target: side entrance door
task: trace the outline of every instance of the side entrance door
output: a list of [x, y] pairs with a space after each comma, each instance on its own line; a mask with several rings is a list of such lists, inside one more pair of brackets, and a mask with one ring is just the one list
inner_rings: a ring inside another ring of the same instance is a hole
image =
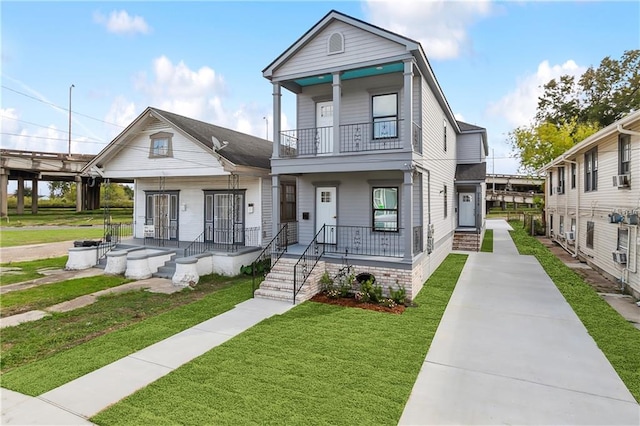
[[333, 152], [333, 101], [327, 101], [325, 102], [317, 102], [316, 107], [316, 154], [327, 154]]
[[474, 227], [476, 223], [475, 222], [475, 193], [471, 192], [459, 192], [458, 207], [458, 222], [459, 226], [464, 227]]
[[316, 187], [316, 234], [325, 224], [325, 232], [318, 236], [318, 242], [328, 244], [336, 244], [337, 220], [337, 201], [336, 199], [337, 191], [336, 187]]

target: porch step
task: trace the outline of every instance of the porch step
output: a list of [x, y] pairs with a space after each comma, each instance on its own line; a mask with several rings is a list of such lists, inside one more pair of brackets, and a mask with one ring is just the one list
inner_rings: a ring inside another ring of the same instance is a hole
[[480, 235], [474, 232], [455, 232], [453, 239], [453, 250], [464, 251], [480, 251]]
[[158, 278], [172, 279], [175, 273], [176, 269], [176, 264], [175, 260], [177, 256], [174, 254], [169, 261], [165, 262], [164, 265], [159, 267], [157, 272], [153, 273], [152, 276]]
[[[299, 259], [281, 258], [274, 266], [260, 286], [254, 293], [254, 297], [286, 301], [293, 303], [294, 281], [294, 267]], [[311, 298], [320, 290], [318, 282], [324, 271], [324, 262], [319, 262], [316, 266], [300, 291], [296, 296], [296, 303], [302, 302]]]

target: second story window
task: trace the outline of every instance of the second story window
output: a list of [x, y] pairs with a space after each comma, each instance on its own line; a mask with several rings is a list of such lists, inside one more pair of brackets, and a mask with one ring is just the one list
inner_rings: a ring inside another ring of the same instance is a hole
[[596, 191], [597, 189], [597, 173], [598, 169], [597, 148], [595, 148], [585, 153], [584, 157], [585, 165], [585, 183], [584, 188], [585, 192]]
[[373, 96], [372, 103], [373, 138], [376, 139], [398, 138], [398, 96], [395, 92], [391, 94], [377, 95]]
[[549, 171], [548, 180], [549, 195], [553, 195], [553, 173]]
[[558, 193], [560, 194], [564, 194], [565, 190], [565, 167], [559, 167], [558, 170]]
[[574, 162], [572, 165], [571, 163], [571, 187], [573, 190], [576, 186], [576, 174], [577, 166]]
[[150, 136], [150, 151], [149, 158], [158, 157], [172, 157], [172, 138], [173, 134], [165, 132], [160, 132]]
[[618, 146], [619, 170], [619, 175], [629, 174], [630, 172], [631, 146], [630, 135], [623, 134], [619, 135]]

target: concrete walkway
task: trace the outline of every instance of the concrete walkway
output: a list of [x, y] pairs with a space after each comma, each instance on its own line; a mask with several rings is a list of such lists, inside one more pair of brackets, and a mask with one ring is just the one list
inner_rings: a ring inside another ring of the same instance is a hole
[[611, 365], [536, 259], [531, 256], [520, 256], [508, 233], [509, 225], [501, 221], [487, 221], [487, 228], [494, 229], [494, 252], [470, 254], [435, 336], [400, 421], [401, 425], [453, 424], [476, 425], [500, 424], [555, 425], [640, 425], [640, 408]]
[[251, 299], [239, 304], [235, 308], [95, 371], [34, 398], [4, 389], [2, 389], [2, 403], [0, 425], [74, 425], [91, 424], [87, 419], [112, 404], [131, 394], [226, 341], [265, 319], [285, 312], [294, 306], [290, 303], [260, 299]]

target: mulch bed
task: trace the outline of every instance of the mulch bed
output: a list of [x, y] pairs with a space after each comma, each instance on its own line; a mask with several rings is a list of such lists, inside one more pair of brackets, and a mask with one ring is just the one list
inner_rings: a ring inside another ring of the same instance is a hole
[[402, 314], [406, 307], [403, 305], [397, 305], [396, 307], [392, 308], [387, 307], [373, 303], [368, 303], [360, 302], [353, 298], [330, 298], [323, 293], [318, 293], [310, 299], [311, 301], [347, 307], [353, 307], [381, 312], [396, 314]]

